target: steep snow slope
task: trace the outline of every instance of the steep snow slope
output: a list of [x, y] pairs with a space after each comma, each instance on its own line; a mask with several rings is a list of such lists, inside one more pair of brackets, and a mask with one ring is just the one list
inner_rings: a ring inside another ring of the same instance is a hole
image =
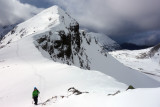
[[151, 48], [140, 50], [128, 51], [130, 50], [124, 50], [111, 52], [109, 53], [122, 63], [127, 66], [134, 69], [139, 70], [139, 71], [144, 73], [149, 76], [159, 81], [160, 81], [160, 53], [159, 49], [160, 51], [160, 45], [158, 45], [156, 46]]
[[56, 6], [54, 6], [43, 11], [37, 15], [21, 24], [17, 25], [17, 27], [6, 35], [1, 42], [1, 43], [0, 47], [4, 47], [9, 45], [11, 43], [17, 42], [17, 41], [27, 37], [33, 38], [32, 42], [34, 42], [36, 48], [41, 52], [43, 56], [46, 56], [57, 62], [65, 63], [69, 65], [74, 65], [84, 69], [88, 69], [101, 71], [103, 73], [113, 77], [119, 81], [129, 85], [133, 85], [135, 87], [155, 87], [160, 86], [160, 83], [144, 75], [143, 74], [131, 69], [124, 66], [116, 60], [113, 57], [106, 53], [102, 46], [95, 37], [96, 37], [94, 33], [89, 33], [89, 34], [79, 30], [79, 25], [77, 21], [69, 16], [68, 14], [61, 9]]

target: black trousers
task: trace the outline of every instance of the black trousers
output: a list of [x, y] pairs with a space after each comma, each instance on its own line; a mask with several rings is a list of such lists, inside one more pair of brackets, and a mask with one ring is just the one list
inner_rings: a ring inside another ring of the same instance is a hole
[[34, 96], [36, 97], [33, 97], [34, 101], [34, 104], [37, 105], [38, 103], [38, 96]]

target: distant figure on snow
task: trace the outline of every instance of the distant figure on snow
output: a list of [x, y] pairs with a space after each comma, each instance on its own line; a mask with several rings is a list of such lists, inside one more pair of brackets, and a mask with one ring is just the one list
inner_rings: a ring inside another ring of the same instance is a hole
[[35, 87], [34, 86], [34, 90], [32, 94], [32, 97], [34, 101], [34, 104], [37, 105], [38, 103], [38, 95], [40, 94], [39, 90]]

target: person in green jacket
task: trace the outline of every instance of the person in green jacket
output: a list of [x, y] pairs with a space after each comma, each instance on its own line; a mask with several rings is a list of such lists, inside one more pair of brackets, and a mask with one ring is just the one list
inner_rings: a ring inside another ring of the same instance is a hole
[[34, 86], [34, 91], [32, 93], [32, 97], [34, 101], [34, 104], [37, 105], [38, 103], [38, 95], [40, 94], [39, 90], [35, 87]]

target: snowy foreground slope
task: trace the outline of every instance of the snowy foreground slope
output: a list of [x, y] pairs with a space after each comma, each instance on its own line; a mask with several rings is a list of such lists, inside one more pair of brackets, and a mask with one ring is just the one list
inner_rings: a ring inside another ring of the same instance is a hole
[[91, 71], [83, 70], [79, 68], [72, 66], [70, 66], [63, 64], [53, 62], [51, 59], [44, 58], [41, 54], [35, 47], [33, 43], [32, 38], [28, 37], [24, 38], [26, 39], [22, 39], [7, 46], [7, 47], [0, 50], [0, 60], [1, 58], [0, 67], [0, 82], [1, 86], [0, 91], [1, 94], [0, 99], [0, 106], [3, 107], [27, 107], [32, 106], [32, 101], [31, 96], [33, 89], [34, 86], [37, 86], [41, 93], [41, 102], [45, 101], [53, 96], [57, 96], [66, 95], [68, 94], [67, 91], [70, 87], [74, 87], [77, 88], [82, 91], [89, 91], [87, 92], [95, 94], [93, 93], [108, 95], [106, 94], [117, 92], [115, 91], [120, 90], [124, 91], [127, 87], [127, 85], [118, 82], [114, 79], [97, 71]]
[[[0, 45], [0, 82], [1, 86], [0, 91], [0, 107], [33, 107], [31, 95], [34, 87], [36, 86], [40, 91], [39, 106], [52, 107], [81, 107], [79, 106], [88, 107], [104, 107], [108, 106], [113, 107], [128, 107], [128, 105], [135, 107], [135, 106], [142, 107], [159, 107], [160, 103], [159, 102], [160, 96], [159, 94], [160, 88], [155, 88], [160, 86], [160, 83], [134, 70], [128, 68], [124, 66], [103, 50], [102, 46], [94, 36], [79, 30], [78, 23], [57, 6], [54, 6], [44, 11], [25, 22], [20, 24], [3, 38]], [[75, 95], [67, 90], [72, 87], [74, 87], [83, 93], [79, 95]], [[137, 88], [143, 88], [125, 91], [129, 85], [132, 85]], [[113, 94], [119, 91], [121, 92], [115, 96], [110, 96], [107, 94]], [[70, 43], [67, 42], [63, 39], [67, 39]], [[151, 89], [142, 89], [145, 87], [149, 88]], [[84, 68], [82, 70], [78, 67]]]
[[159, 81], [160, 81], [160, 44], [157, 45], [151, 48], [140, 50], [133, 50], [135, 51], [126, 50], [116, 51], [110, 52], [110, 54], [122, 63], [127, 66], [134, 69], [139, 71]]

